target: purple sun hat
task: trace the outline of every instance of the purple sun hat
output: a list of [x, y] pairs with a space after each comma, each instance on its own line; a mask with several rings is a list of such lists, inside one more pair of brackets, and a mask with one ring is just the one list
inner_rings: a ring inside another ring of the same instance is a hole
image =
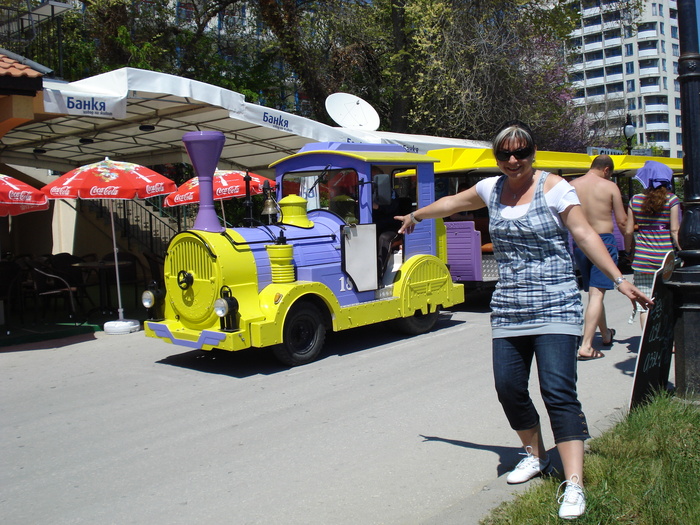
[[634, 177], [637, 180], [642, 184], [645, 189], [650, 188], [656, 188], [660, 186], [664, 186], [668, 189], [672, 189], [672, 184], [671, 184], [673, 173], [672, 169], [666, 165], [657, 161], [646, 161], [643, 167], [639, 169]]

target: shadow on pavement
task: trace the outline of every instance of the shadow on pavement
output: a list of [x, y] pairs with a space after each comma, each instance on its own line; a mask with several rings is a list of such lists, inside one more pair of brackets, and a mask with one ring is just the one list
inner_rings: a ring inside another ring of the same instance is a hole
[[[481, 450], [491, 452], [499, 456], [499, 464], [497, 468], [498, 478], [513, 469], [521, 459], [522, 447], [509, 447], [494, 445], [487, 445], [465, 441], [448, 439], [434, 436], [430, 436], [420, 435], [425, 442], [441, 442], [475, 450]], [[552, 470], [552, 475], [557, 476], [563, 472], [563, 467], [556, 447], [553, 447], [547, 451], [549, 457]]]
[[[497, 476], [499, 477], [514, 469], [515, 465], [521, 460], [522, 448], [518, 447], [508, 447], [493, 445], [487, 445], [464, 441], [447, 439], [433, 436], [429, 436], [419, 435], [426, 441], [437, 441], [476, 450], [482, 450], [494, 453], [499, 456], [499, 464], [497, 468]], [[563, 468], [557, 448], [553, 447], [547, 451], [550, 461], [550, 475], [563, 478]]]
[[[289, 370], [287, 366], [280, 364], [274, 356], [271, 347], [261, 349], [249, 349], [233, 352], [218, 350], [209, 351], [193, 350], [169, 356], [157, 362], [163, 364], [209, 373], [241, 378], [260, 374], [268, 375]], [[388, 329], [386, 322], [373, 325], [360, 327], [339, 332], [327, 332], [324, 347], [316, 362], [332, 356], [340, 357], [353, 354], [360, 351], [405, 340], [411, 337]], [[435, 328], [430, 333], [434, 333], [464, 322], [452, 319], [452, 314], [447, 311], [441, 313]]]

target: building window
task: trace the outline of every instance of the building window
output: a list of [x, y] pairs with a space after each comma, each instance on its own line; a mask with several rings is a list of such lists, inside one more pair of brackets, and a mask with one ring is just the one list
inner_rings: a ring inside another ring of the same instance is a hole
[[633, 44], [629, 43], [630, 44], [625, 44], [625, 56], [632, 56], [634, 55], [634, 51]]
[[663, 4], [659, 4], [658, 8], [659, 12], [659, 16], [662, 17], [663, 17]]
[[665, 35], [665, 25], [662, 21], [660, 24], [660, 33], [661, 35]]
[[681, 115], [676, 115], [675, 119], [676, 121], [676, 125], [677, 127], [681, 127], [682, 125], [682, 119]]
[[626, 65], [626, 73], [629, 74], [633, 74], [634, 72], [634, 62], [627, 62]]
[[666, 60], [664, 57], [662, 60], [662, 69], [665, 73], [667, 71]]
[[584, 27], [588, 27], [598, 25], [602, 24], [601, 23], [601, 19], [600, 15], [596, 15], [598, 16], [588, 17], [590, 18], [584, 18], [583, 23]]
[[628, 110], [636, 110], [636, 102], [634, 98], [632, 98], [628, 100], [628, 104], [627, 106]]
[[678, 62], [673, 61], [673, 70], [674, 74], [678, 75]]
[[633, 79], [629, 80], [627, 80], [627, 92], [634, 92], [635, 90], [635, 80]]
[[667, 90], [668, 89], [667, 82], [667, 77], [663, 77], [663, 89]]
[[671, 34], [672, 38], [678, 39], [679, 38], [678, 27], [674, 26], [671, 26]]
[[587, 44], [602, 43], [602, 33], [597, 33], [592, 35], [588, 35], [584, 37], [584, 44], [589, 45]]
[[677, 133], [676, 136], [676, 141], [677, 145], [682, 146], [682, 133]]
[[680, 82], [678, 80], [674, 80], [674, 91], [676, 92], [680, 92]]
[[681, 99], [677, 97], [675, 99], [675, 109], [680, 110], [681, 108]]
[[586, 73], [586, 78], [589, 79], [596, 79], [603, 78], [604, 76], [604, 69], [602, 68], [598, 68], [596, 69], [588, 70]]
[[662, 53], [666, 53], [666, 45], [665, 41], [662, 40], [661, 43], [661, 51]]
[[672, 44], [672, 55], [677, 57], [680, 56], [679, 49], [679, 45], [677, 44]]
[[657, 9], [657, 5], [656, 3], [652, 3], [652, 14], [653, 16], [657, 16], [658, 12]]

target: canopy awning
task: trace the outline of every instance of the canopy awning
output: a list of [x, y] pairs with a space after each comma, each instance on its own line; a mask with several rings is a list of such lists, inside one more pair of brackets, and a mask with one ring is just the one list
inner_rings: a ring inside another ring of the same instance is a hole
[[44, 79], [44, 113], [36, 115], [35, 120], [10, 131], [0, 140], [0, 162], [11, 164], [44, 168], [62, 172], [107, 158], [146, 165], [189, 161], [181, 138], [187, 131], [210, 130], [224, 132], [226, 141], [218, 167], [222, 169], [247, 169], [260, 173], [269, 173], [268, 167], [271, 163], [297, 151], [304, 144], [314, 141], [331, 142], [401, 143], [409, 152], [422, 153], [438, 147], [471, 147], [472, 141], [381, 132], [365, 132], [329, 126], [300, 116], [246, 102], [242, 94], [197, 81], [162, 73], [132, 68], [124, 68], [70, 83]]

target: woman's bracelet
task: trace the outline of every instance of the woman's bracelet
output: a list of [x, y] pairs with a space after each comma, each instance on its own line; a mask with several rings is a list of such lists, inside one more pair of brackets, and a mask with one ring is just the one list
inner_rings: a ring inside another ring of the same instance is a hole
[[616, 290], [620, 288], [618, 287], [624, 282], [626, 282], [626, 278], [624, 276], [620, 276], [614, 280], [614, 285]]
[[423, 221], [421, 220], [423, 219], [416, 218], [413, 211], [412, 213], [411, 211], [410, 216], [411, 221], [413, 224], [417, 224]]

